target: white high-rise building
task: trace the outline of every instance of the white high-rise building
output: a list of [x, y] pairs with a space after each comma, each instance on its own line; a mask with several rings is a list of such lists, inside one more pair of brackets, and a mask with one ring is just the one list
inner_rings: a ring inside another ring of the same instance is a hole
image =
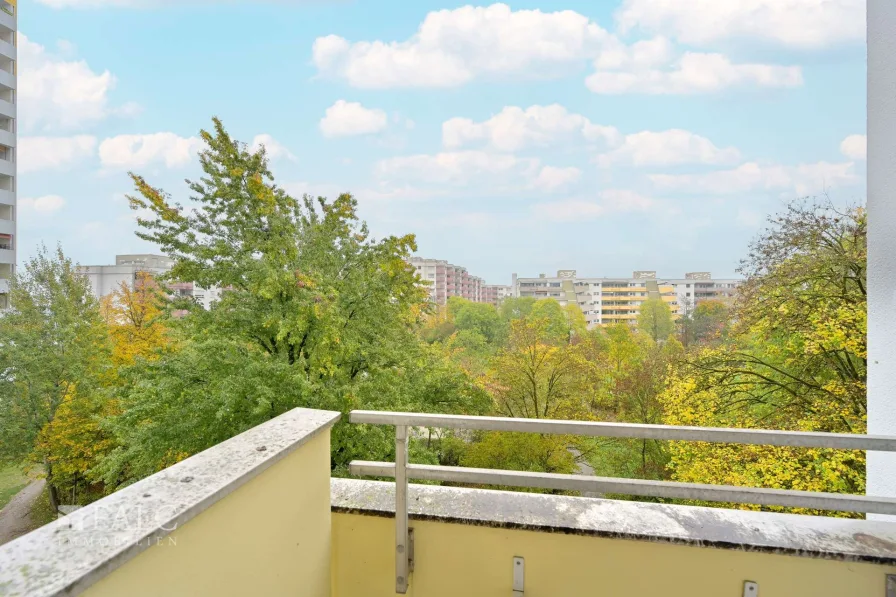
[[[148, 274], [155, 277], [168, 272], [174, 266], [174, 260], [164, 255], [144, 254], [133, 254], [129, 255], [116, 255], [115, 265], [105, 265], [83, 266], [78, 270], [87, 277], [90, 282], [93, 294], [99, 298], [110, 294], [120, 288], [123, 281], [132, 289], [140, 274]], [[192, 282], [175, 282], [167, 285], [176, 296], [191, 297], [206, 309], [210, 308], [212, 304], [220, 299], [222, 290], [218, 287], [202, 288]]]
[[0, 0], [0, 309], [6, 308], [9, 303], [9, 282], [15, 270], [17, 237], [16, 184], [16, 114], [17, 62], [16, 33], [17, 29], [16, 0]]
[[657, 278], [656, 271], [637, 271], [629, 278], [579, 278], [575, 270], [560, 270], [554, 278], [542, 274], [537, 278], [520, 278], [513, 273], [512, 295], [516, 297], [551, 298], [563, 305], [577, 304], [583, 312], [590, 327], [619, 323], [635, 324], [642, 304], [650, 298], [659, 298], [669, 305], [674, 319], [686, 314], [691, 307], [706, 299], [727, 299], [732, 297], [740, 280], [734, 279], [713, 279], [708, 272], [687, 273], [683, 279]]

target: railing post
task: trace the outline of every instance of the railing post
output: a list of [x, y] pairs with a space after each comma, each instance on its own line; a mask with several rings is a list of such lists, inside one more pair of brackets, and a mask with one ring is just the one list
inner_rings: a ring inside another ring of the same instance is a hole
[[396, 530], [396, 593], [403, 594], [407, 593], [409, 581], [409, 554], [407, 498], [408, 486], [407, 475], [408, 453], [408, 430], [406, 426], [396, 425], [395, 473], [395, 486], [396, 506], [395, 510]]

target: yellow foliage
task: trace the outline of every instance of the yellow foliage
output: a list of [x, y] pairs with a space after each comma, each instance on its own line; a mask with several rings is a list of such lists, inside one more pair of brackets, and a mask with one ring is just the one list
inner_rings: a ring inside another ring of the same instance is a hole
[[157, 356], [159, 350], [168, 344], [167, 329], [161, 319], [162, 314], [160, 288], [148, 273], [139, 273], [133, 288], [123, 282], [115, 292], [103, 298], [101, 308], [113, 344], [112, 360], [115, 367], [133, 364], [137, 358], [152, 360]]

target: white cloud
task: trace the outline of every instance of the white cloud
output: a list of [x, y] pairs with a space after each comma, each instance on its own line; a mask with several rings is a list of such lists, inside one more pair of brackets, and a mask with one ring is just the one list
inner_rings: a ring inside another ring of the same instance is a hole
[[626, 135], [621, 145], [612, 151], [598, 156], [596, 161], [602, 168], [618, 164], [630, 164], [634, 166], [666, 166], [695, 163], [704, 164], [717, 164], [736, 163], [740, 157], [739, 151], [734, 147], [720, 148], [714, 145], [709, 139], [685, 130], [673, 129], [666, 131], [656, 132], [647, 131]]
[[623, 33], [635, 27], [648, 31], [667, 34], [689, 44], [706, 44], [734, 38], [759, 38], [801, 48], [816, 48], [839, 42], [863, 40], [865, 31], [865, 0], [626, 0], [615, 16]]
[[69, 137], [21, 137], [18, 142], [17, 161], [18, 174], [26, 174], [30, 172], [64, 168], [82, 160], [95, 157], [97, 141], [95, 137], [88, 135], [80, 135]]
[[610, 34], [584, 16], [570, 10], [547, 12], [536, 10], [512, 11], [508, 5], [499, 3], [486, 7], [464, 6], [456, 9], [433, 11], [428, 14], [414, 36], [403, 42], [363, 41], [354, 43], [335, 35], [317, 38], [313, 47], [313, 62], [322, 74], [346, 79], [351, 86], [369, 88], [410, 87], [448, 87], [464, 84], [479, 76], [497, 74], [518, 74], [528, 76], [555, 75], [557, 68], [576, 64], [596, 54], [601, 44]]
[[445, 152], [432, 155], [424, 154], [391, 158], [380, 161], [376, 166], [377, 175], [385, 179], [408, 179], [438, 184], [452, 184], [461, 186], [469, 184], [475, 180], [516, 180], [520, 177], [530, 178], [536, 174], [539, 163], [537, 159], [520, 158], [513, 155], [492, 153], [472, 151]]
[[723, 54], [686, 52], [681, 58], [667, 64], [668, 68], [656, 68], [663, 65], [658, 54], [642, 59], [629, 55], [618, 55], [615, 49], [610, 56], [601, 56], [595, 62], [596, 72], [586, 78], [586, 86], [595, 93], [606, 94], [640, 93], [647, 94], [688, 94], [717, 92], [726, 88], [748, 85], [777, 88], [799, 87], [803, 84], [802, 72], [799, 66], [785, 66], [761, 64], [734, 64]]
[[854, 134], [847, 137], [840, 143], [840, 152], [846, 157], [853, 160], [865, 160], [867, 153], [867, 140], [865, 135]]
[[289, 151], [286, 147], [275, 139], [269, 134], [264, 134], [255, 135], [250, 145], [250, 151], [254, 153], [258, 151], [264, 145], [268, 159], [274, 159], [285, 158], [291, 161], [297, 161], [296, 156]]
[[538, 175], [531, 184], [534, 188], [549, 192], [555, 192], [568, 187], [576, 182], [580, 180], [582, 172], [578, 168], [572, 167], [561, 167], [545, 166], [540, 171]]
[[201, 139], [194, 137], [184, 138], [170, 132], [162, 132], [153, 134], [137, 135], [121, 135], [105, 139], [99, 146], [99, 155], [103, 167], [126, 169], [143, 167], [154, 164], [162, 164], [170, 168], [180, 167], [189, 163], [204, 144]]
[[535, 145], [544, 146], [563, 141], [569, 142], [582, 141], [602, 141], [611, 145], [616, 143], [620, 135], [614, 127], [594, 124], [587, 117], [569, 112], [565, 107], [556, 104], [546, 106], [534, 105], [525, 109], [514, 106], [507, 106], [498, 114], [485, 121], [478, 123], [466, 118], [453, 118], [443, 123], [442, 128], [443, 145], [447, 148], [453, 149], [477, 142], [483, 142], [500, 151], [511, 152]]
[[357, 102], [348, 102], [344, 100], [338, 100], [326, 110], [325, 116], [320, 120], [319, 127], [325, 137], [338, 137], [373, 134], [384, 130], [388, 123], [388, 116], [383, 110], [366, 108]]
[[50, 215], [62, 209], [66, 202], [63, 197], [56, 195], [48, 195], [35, 198], [20, 198], [17, 203], [19, 208], [27, 212], [33, 212], [42, 215]]
[[[351, 86], [365, 88], [427, 87], [458, 87], [480, 77], [555, 77], [565, 72], [573, 72], [586, 61], [593, 60], [597, 72], [587, 78], [586, 83], [595, 93], [686, 93], [713, 92], [729, 86], [752, 84], [767, 87], [791, 87], [803, 84], [800, 68], [760, 64], [734, 64], [721, 54], [686, 53], [679, 58], [674, 55], [672, 42], [662, 36], [628, 45], [586, 17], [574, 11], [511, 10], [505, 3], [485, 7], [468, 6], [429, 12], [415, 35], [405, 41], [361, 41], [353, 43], [337, 35], [317, 38], [313, 45], [313, 62], [322, 75], [345, 79]], [[741, 0], [718, 0], [723, 3]]]
[[666, 209], [657, 201], [630, 190], [620, 189], [609, 189], [598, 193], [597, 198], [576, 198], [535, 204], [532, 208], [533, 214], [537, 219], [559, 222], [572, 222], [593, 219], [617, 213], [634, 212], [645, 212], [658, 209]]
[[839, 163], [821, 162], [794, 166], [764, 165], [754, 162], [748, 162], [733, 169], [700, 174], [674, 175], [650, 175], [650, 180], [660, 189], [717, 194], [733, 194], [754, 191], [779, 191], [783, 194], [794, 193], [800, 196], [809, 195], [823, 191], [831, 187], [852, 185], [860, 182], [860, 178], [853, 172], [853, 162]]
[[131, 115], [139, 109], [134, 103], [118, 108], [110, 107], [108, 95], [115, 85], [115, 78], [108, 70], [101, 73], [95, 73], [85, 61], [65, 60], [57, 58], [48, 52], [44, 46], [30, 41], [23, 33], [18, 34], [18, 56], [22, 67], [18, 82], [18, 102], [20, 106], [22, 127], [26, 130], [66, 130], [84, 128], [112, 114]]

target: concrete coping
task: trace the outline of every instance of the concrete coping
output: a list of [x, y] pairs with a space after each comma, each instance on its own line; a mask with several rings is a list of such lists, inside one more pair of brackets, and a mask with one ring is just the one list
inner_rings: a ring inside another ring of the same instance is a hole
[[341, 415], [336, 412], [296, 408], [63, 517], [0, 547], [0, 596], [48, 597], [77, 595], [177, 529], [291, 453], [336, 422]]
[[[828, 559], [896, 565], [896, 523], [873, 520], [861, 520], [736, 510], [530, 493], [411, 484], [408, 496], [409, 519], [427, 520], [505, 528], [595, 536]], [[362, 480], [333, 478], [331, 482], [331, 506], [333, 512], [392, 517], [395, 511], [394, 483]]]

